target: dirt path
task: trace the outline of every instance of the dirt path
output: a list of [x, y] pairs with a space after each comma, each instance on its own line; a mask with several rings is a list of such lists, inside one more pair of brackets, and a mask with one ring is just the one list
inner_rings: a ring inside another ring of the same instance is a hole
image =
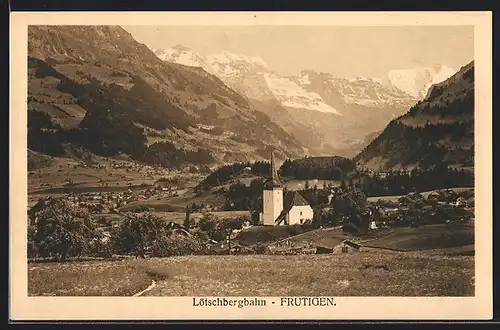
[[155, 287], [156, 287], [156, 281], [153, 280], [150, 286], [149, 286], [145, 289], [133, 295], [134, 297], [143, 295], [145, 293], [151, 290]]

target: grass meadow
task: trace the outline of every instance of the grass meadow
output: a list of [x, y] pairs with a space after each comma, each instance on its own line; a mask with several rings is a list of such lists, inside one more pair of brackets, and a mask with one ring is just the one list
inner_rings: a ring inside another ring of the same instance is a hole
[[157, 286], [143, 295], [152, 296], [270, 296], [283, 295], [298, 296], [302, 295], [361, 296], [474, 296], [474, 257], [448, 253], [404, 252], [382, 252], [372, 251], [342, 254], [277, 256], [273, 255], [186, 256], [180, 257], [141, 259], [137, 260], [133, 258], [115, 261], [90, 261], [59, 263], [30, 263], [28, 268], [29, 276], [28, 292], [30, 296], [50, 295], [65, 296], [130, 296], [145, 289], [155, 280]]

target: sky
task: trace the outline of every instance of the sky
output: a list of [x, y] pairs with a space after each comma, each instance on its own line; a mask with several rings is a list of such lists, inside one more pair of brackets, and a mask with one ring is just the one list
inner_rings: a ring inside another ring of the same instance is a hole
[[168, 48], [180, 44], [202, 55], [218, 53], [223, 50], [262, 58], [272, 70], [284, 75], [296, 75], [302, 70], [310, 69], [322, 72], [327, 72], [340, 77], [381, 77], [390, 70], [444, 64], [456, 70], [474, 60], [473, 26], [388, 26], [384, 27], [356, 26], [187, 26], [123, 26], [138, 42], [146, 44], [150, 48]]

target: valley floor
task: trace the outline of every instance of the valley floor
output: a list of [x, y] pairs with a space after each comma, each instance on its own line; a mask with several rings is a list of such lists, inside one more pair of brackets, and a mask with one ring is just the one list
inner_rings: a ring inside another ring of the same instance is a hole
[[30, 263], [28, 268], [29, 276], [28, 292], [30, 296], [50, 295], [65, 296], [130, 296], [145, 289], [155, 280], [156, 286], [143, 296], [275, 296], [283, 295], [298, 296], [302, 295], [341, 296], [474, 296], [474, 257], [436, 251], [430, 252], [385, 252], [374, 250], [372, 251], [342, 254], [281, 256], [273, 255], [193, 256], [148, 259], [144, 260], [126, 259], [118, 261], [92, 261], [57, 263]]

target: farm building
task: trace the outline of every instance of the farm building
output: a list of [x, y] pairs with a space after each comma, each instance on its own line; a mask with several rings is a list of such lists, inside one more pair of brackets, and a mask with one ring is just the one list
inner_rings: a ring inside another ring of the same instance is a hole
[[288, 225], [303, 224], [313, 219], [313, 210], [307, 201], [297, 191], [292, 191], [283, 196], [283, 188], [279, 179], [275, 165], [273, 152], [271, 155], [271, 162], [270, 177], [266, 180], [263, 192], [263, 211], [259, 216], [260, 222], [264, 225]]
[[321, 240], [316, 243], [316, 254], [339, 253], [359, 252], [361, 248], [361, 245], [347, 240], [342, 240], [339, 238], [335, 239]]

